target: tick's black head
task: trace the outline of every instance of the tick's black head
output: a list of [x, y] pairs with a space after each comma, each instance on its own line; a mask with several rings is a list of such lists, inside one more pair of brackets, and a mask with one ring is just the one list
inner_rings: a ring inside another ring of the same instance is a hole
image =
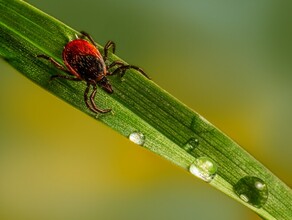
[[111, 94], [112, 92], [113, 94], [113, 90], [112, 87], [108, 81], [106, 77], [103, 77], [99, 82], [100, 86], [107, 92]]

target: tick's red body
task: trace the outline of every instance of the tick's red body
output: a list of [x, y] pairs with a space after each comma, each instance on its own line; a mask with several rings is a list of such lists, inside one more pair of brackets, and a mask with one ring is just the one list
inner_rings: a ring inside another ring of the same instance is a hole
[[94, 45], [85, 40], [81, 39], [77, 39], [68, 43], [65, 47], [62, 54], [64, 63], [70, 72], [78, 78], [83, 79], [88, 78], [92, 80], [99, 81], [106, 75], [106, 66], [100, 53]]
[[[67, 75], [52, 75], [50, 79], [61, 78], [74, 81], [84, 81], [87, 83], [87, 87], [84, 93], [84, 99], [87, 106], [91, 111], [96, 112], [105, 113], [111, 111], [111, 109], [99, 109], [96, 105], [94, 101], [95, 96], [97, 91], [97, 85], [103, 88], [106, 92], [111, 93], [113, 92], [112, 88], [106, 77], [108, 75], [113, 75], [119, 73], [123, 76], [126, 70], [130, 69], [134, 69], [138, 71], [145, 76], [149, 78], [144, 72], [143, 70], [138, 67], [131, 65], [124, 64], [120, 61], [113, 61], [110, 65], [106, 65], [105, 61], [108, 59], [108, 52], [111, 47], [113, 52], [115, 52], [115, 44], [111, 41], [107, 42], [104, 48], [104, 53], [103, 57], [95, 45], [95, 43], [91, 37], [91, 36], [84, 32], [81, 32], [83, 38], [87, 37], [89, 41], [82, 39], [78, 39], [71, 41], [67, 44], [66, 44], [62, 54], [64, 63], [66, 67], [66, 69], [52, 58], [42, 54], [37, 56], [46, 59], [50, 61], [59, 69], [71, 75], [71, 77]], [[88, 101], [88, 95], [90, 88], [91, 85], [93, 89], [89, 99]], [[109, 70], [115, 68], [112, 72]]]

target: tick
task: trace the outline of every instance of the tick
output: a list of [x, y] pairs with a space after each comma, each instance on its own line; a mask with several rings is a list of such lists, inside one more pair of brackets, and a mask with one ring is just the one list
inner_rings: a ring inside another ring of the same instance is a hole
[[[86, 81], [87, 86], [84, 92], [84, 100], [87, 107], [94, 113], [106, 113], [111, 111], [111, 109], [101, 109], [96, 106], [94, 99], [97, 92], [97, 86], [99, 86], [109, 94], [114, 93], [111, 85], [107, 78], [107, 76], [118, 74], [122, 77], [128, 69], [134, 69], [149, 79], [146, 73], [140, 68], [136, 66], [126, 64], [120, 61], [114, 61], [109, 64], [106, 64], [110, 49], [112, 53], [115, 53], [116, 46], [113, 41], [108, 41], [104, 47], [103, 56], [99, 51], [92, 37], [85, 32], [81, 32], [81, 39], [77, 35], [77, 39], [71, 41], [65, 45], [62, 54], [63, 61], [65, 66], [59, 63], [52, 58], [44, 54], [37, 55], [37, 57], [45, 59], [51, 62], [55, 66], [67, 74], [68, 75], [52, 75], [50, 79], [53, 80], [58, 78], [61, 79], [75, 81]], [[92, 86], [92, 91], [89, 96], [90, 88]]]

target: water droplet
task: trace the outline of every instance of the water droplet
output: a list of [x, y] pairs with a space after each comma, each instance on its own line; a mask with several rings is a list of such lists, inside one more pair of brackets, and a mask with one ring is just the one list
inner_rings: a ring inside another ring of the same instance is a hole
[[214, 178], [216, 174], [217, 170], [217, 166], [215, 164], [210, 158], [206, 157], [199, 157], [190, 165], [189, 170], [192, 174], [205, 181], [206, 182], [211, 182]]
[[129, 135], [129, 140], [138, 145], [143, 145], [145, 141], [145, 137], [144, 134], [143, 134], [140, 132], [134, 132]]
[[249, 176], [247, 176], [242, 178], [235, 184], [233, 188], [236, 194], [244, 201], [258, 208], [262, 207], [266, 202], [268, 198], [268, 190], [267, 186], [264, 181], [257, 177]]
[[195, 138], [191, 138], [183, 147], [183, 149], [187, 151], [188, 152], [190, 152], [194, 150], [199, 144], [199, 140]]

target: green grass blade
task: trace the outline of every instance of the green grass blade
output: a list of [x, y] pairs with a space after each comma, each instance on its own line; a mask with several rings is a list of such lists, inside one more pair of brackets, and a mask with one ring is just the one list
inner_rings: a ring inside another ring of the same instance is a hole
[[[171, 96], [151, 81], [134, 71], [128, 71], [122, 80], [117, 76], [108, 77], [114, 89], [114, 93], [110, 95], [99, 88], [98, 93], [98, 107], [103, 108], [112, 108], [112, 113], [101, 115], [95, 115], [84, 105], [83, 95], [86, 84], [59, 80], [49, 82], [50, 76], [57, 73], [56, 68], [46, 61], [35, 58], [39, 54], [47, 54], [62, 63], [61, 56], [62, 49], [67, 42], [74, 39], [78, 32], [22, 1], [12, 0], [0, 0], [0, 56], [17, 69], [28, 78], [45, 89], [99, 121], [103, 122], [121, 134], [128, 138], [130, 134], [137, 131], [143, 133], [145, 140], [144, 147], [169, 160], [188, 171], [190, 166], [198, 157], [207, 157], [212, 159], [218, 168], [217, 174], [210, 184], [236, 200], [247, 206], [265, 219], [292, 219], [292, 190], [282, 182], [232, 140], [198, 114]], [[262, 207], [253, 206], [239, 198], [234, 192], [233, 187], [245, 176], [256, 176], [265, 182], [269, 191], [267, 201]], [[121, 59], [112, 54], [111, 61]]]

